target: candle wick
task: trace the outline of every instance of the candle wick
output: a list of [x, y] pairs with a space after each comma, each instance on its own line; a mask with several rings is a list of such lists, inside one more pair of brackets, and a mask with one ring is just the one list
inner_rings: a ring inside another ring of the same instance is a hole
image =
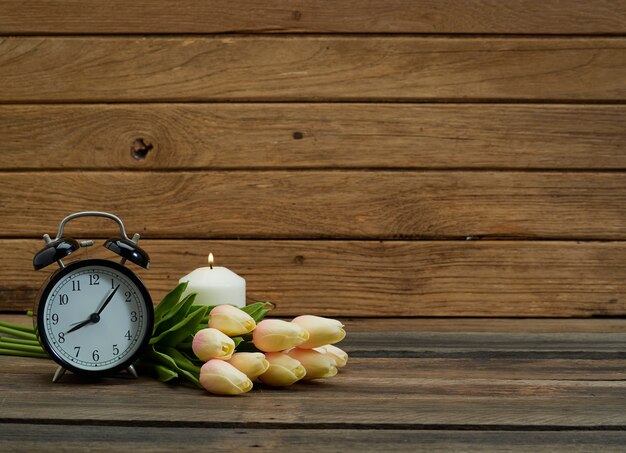
[[209, 263], [210, 269], [213, 269], [213, 267], [212, 263]]

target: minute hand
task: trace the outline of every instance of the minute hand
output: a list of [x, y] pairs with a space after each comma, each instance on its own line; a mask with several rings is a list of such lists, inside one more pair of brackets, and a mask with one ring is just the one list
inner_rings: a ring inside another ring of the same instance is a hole
[[110, 302], [116, 293], [120, 286], [120, 284], [118, 284], [115, 288], [109, 295], [104, 302], [96, 314], [99, 315], [102, 313], [102, 312]]

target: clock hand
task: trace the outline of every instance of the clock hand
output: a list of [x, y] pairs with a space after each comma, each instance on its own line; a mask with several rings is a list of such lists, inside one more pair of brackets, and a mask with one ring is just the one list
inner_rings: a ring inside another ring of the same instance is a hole
[[76, 325], [67, 331], [66, 334], [70, 333], [83, 327], [88, 324], [92, 323], [92, 319], [90, 318], [86, 320], [76, 324]]
[[102, 312], [110, 302], [120, 286], [120, 284], [118, 284], [115, 288], [109, 295], [104, 302], [100, 308], [96, 313], [96, 315], [100, 315]]
[[82, 322], [74, 323], [72, 328], [67, 331], [66, 334], [77, 330], [91, 323], [95, 323], [99, 322], [101, 316], [99, 316], [106, 307], [110, 302], [119, 288], [120, 284], [107, 296], [107, 297], [100, 308], [96, 313], [92, 313], [89, 318]]

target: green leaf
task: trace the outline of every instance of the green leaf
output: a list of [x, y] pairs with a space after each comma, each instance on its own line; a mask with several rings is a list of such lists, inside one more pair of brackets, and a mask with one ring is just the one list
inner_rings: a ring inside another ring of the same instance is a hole
[[157, 350], [152, 346], [149, 356], [150, 359], [176, 374], [176, 377], [183, 377], [196, 385], [196, 386], [201, 387], [199, 380], [199, 367], [195, 367], [191, 361], [189, 368], [194, 371], [192, 373], [183, 367], [188, 365], [186, 364], [171, 355], [172, 350], [176, 357], [182, 357], [186, 362], [186, 358], [184, 357], [174, 349], [170, 348], [170, 354]]
[[235, 344], [235, 348], [237, 348], [238, 345], [244, 341], [244, 338], [242, 336], [238, 336], [236, 337], [231, 337]]
[[200, 367], [190, 360], [175, 348], [168, 347], [164, 347], [162, 351], [163, 353], [168, 355], [175, 363], [179, 372], [192, 383], [201, 388], [202, 386], [199, 381], [200, 371]]
[[159, 350], [153, 346], [151, 346], [144, 358], [149, 362], [157, 363], [175, 373], [177, 377], [183, 377], [195, 384], [196, 386], [201, 387], [199, 380], [199, 367], [194, 364], [175, 349], [173, 348], [163, 348]]
[[147, 352], [136, 364], [140, 372], [152, 374], [154, 376], [161, 382], [166, 382], [179, 377], [175, 362], [169, 357], [156, 351], [151, 346]]
[[142, 373], [150, 374], [155, 377], [158, 381], [163, 382], [168, 382], [179, 377], [176, 372], [163, 365], [151, 362], [146, 361], [141, 363], [139, 367]]
[[164, 347], [159, 349], [163, 354], [167, 354], [176, 364], [178, 368], [191, 372], [195, 375], [199, 376], [200, 370], [200, 365], [197, 363], [201, 363], [196, 358], [196, 363], [178, 350], [178, 349], [170, 347]]
[[236, 352], [262, 352], [250, 341], [243, 341], [239, 343], [238, 343], [236, 347]]
[[182, 341], [195, 332], [201, 320], [206, 313], [206, 307], [201, 307], [192, 313], [190, 310], [189, 315], [181, 321], [166, 331], [155, 337], [150, 340], [150, 344], [159, 344], [163, 346], [175, 346]]
[[154, 369], [156, 371], [157, 379], [161, 382], [167, 382], [173, 379], [178, 378], [178, 374], [174, 371], [164, 366], [160, 365], [156, 365], [155, 364]]
[[180, 351], [180, 349], [177, 349], [181, 354], [189, 360], [193, 362], [198, 360], [198, 359], [195, 355], [192, 350], [184, 351]]
[[153, 336], [158, 335], [174, 326], [184, 319], [188, 314], [193, 302], [196, 297], [196, 292], [188, 295], [179, 303], [170, 309], [169, 312], [164, 315], [159, 322], [155, 324]]
[[183, 282], [178, 285], [163, 298], [160, 303], [156, 306], [154, 311], [155, 325], [159, 322], [180, 299], [186, 288], [187, 288], [188, 282]]
[[218, 306], [219, 305], [193, 305], [192, 308], [196, 308], [205, 307], [207, 308], [207, 316], [211, 311], [211, 310]]
[[268, 313], [274, 308], [274, 304], [267, 302], [258, 302], [253, 304], [248, 305], [240, 309], [250, 315], [257, 323], [261, 321], [266, 315]]
[[166, 354], [163, 353], [156, 350], [154, 346], [150, 346], [146, 354], [142, 358], [152, 362], [161, 364], [175, 371], [177, 368], [175, 361], [170, 357]]

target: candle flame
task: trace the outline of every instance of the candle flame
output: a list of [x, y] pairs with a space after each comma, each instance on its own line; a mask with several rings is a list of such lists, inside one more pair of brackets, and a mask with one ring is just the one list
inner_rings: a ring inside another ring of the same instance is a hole
[[214, 258], [212, 253], [209, 253], [208, 258], [208, 263], [211, 269], [213, 268]]

